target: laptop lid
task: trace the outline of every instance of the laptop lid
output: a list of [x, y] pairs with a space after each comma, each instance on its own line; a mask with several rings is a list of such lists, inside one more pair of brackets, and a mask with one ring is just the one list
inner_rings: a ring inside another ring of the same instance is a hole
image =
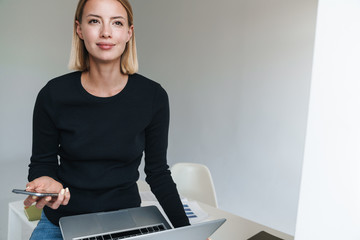
[[59, 222], [60, 227], [64, 240], [75, 240], [101, 239], [105, 240], [110, 239], [127, 239], [150, 240], [154, 239], [158, 240], [165, 239], [184, 239], [184, 235], [190, 237], [185, 239], [205, 239], [210, 236], [213, 232], [225, 222], [225, 219], [221, 219], [175, 229], [171, 229], [171, 227], [156, 206], [149, 206], [145, 207], [140, 207], [108, 212], [95, 213], [71, 216], [61, 218]]

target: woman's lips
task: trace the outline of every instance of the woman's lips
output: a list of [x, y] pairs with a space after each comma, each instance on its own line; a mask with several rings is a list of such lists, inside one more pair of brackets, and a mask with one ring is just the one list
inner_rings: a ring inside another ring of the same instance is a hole
[[116, 44], [108, 43], [97, 43], [97, 46], [101, 49], [106, 50], [108, 50], [112, 49], [115, 45]]

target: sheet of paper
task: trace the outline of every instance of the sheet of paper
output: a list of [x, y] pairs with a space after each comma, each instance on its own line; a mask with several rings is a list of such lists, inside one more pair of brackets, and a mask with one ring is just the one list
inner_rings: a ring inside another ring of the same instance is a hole
[[197, 202], [195, 201], [189, 201], [186, 199], [182, 199], [182, 201], [184, 208], [186, 214], [191, 224], [197, 223], [205, 221], [208, 217], [209, 215], [203, 210], [201, 208]]

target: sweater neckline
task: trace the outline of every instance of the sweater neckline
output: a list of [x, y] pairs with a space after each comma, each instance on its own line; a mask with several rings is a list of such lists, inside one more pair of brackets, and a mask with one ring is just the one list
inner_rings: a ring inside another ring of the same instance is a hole
[[77, 84], [81, 92], [81, 94], [85, 96], [85, 97], [94, 101], [101, 102], [107, 102], [112, 101], [118, 98], [123, 95], [128, 91], [129, 85], [131, 85], [132, 77], [132, 75], [128, 75], [128, 79], [126, 84], [122, 90], [116, 94], [112, 96], [108, 97], [102, 97], [96, 96], [90, 93], [82, 86], [81, 79], [82, 72], [80, 71], [78, 71], [78, 75], [76, 79], [77, 79]]

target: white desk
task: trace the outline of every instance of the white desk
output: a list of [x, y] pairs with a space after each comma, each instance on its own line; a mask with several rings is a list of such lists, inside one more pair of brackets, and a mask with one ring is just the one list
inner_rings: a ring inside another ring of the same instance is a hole
[[275, 230], [249, 220], [245, 219], [241, 217], [211, 206], [207, 205], [203, 203], [199, 203], [202, 209], [210, 215], [210, 219], [226, 218], [227, 220], [210, 238], [213, 240], [247, 240], [247, 239], [261, 231], [265, 231], [273, 235], [286, 240], [293, 240], [294, 237], [284, 233]]
[[[212, 240], [245, 240], [252, 236], [261, 231], [265, 231], [278, 237], [282, 238], [286, 240], [291, 240], [295, 239], [291, 236], [275, 230], [245, 219], [230, 213], [210, 206], [199, 202], [200, 207], [209, 214], [209, 219], [227, 218], [227, 220], [211, 237]], [[8, 240], [28, 240], [30, 236], [32, 231], [36, 226], [38, 221], [30, 222], [26, 217], [23, 208], [23, 201], [18, 201], [9, 203], [8, 236]]]
[[8, 240], [28, 240], [30, 237], [33, 230], [36, 226], [38, 222], [39, 221], [29, 221], [26, 216], [24, 212], [24, 207], [22, 199], [21, 201], [18, 201], [9, 203], [8, 224]]

